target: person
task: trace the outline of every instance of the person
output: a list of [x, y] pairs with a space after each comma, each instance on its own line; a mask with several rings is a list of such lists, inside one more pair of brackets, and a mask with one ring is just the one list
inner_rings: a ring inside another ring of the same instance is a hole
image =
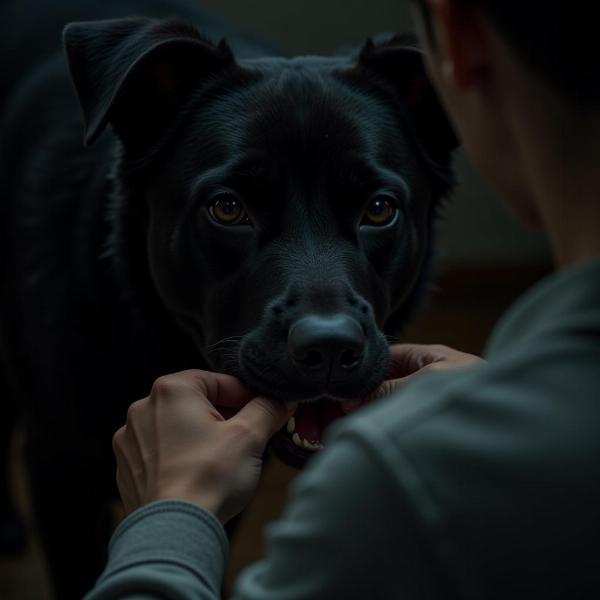
[[[521, 221], [547, 232], [558, 270], [519, 300], [498, 325], [485, 352], [485, 362], [446, 347], [394, 346], [392, 374], [379, 393], [395, 392], [339, 422], [330, 434], [326, 448], [294, 482], [291, 500], [281, 520], [269, 527], [266, 557], [240, 575], [234, 596], [238, 599], [473, 598], [590, 598], [600, 594], [600, 84], [591, 3], [512, 0], [430, 0], [415, 4], [429, 71], [474, 163]], [[261, 467], [261, 454], [270, 436], [287, 422], [295, 407], [253, 397], [233, 377], [190, 370], [158, 379], [149, 397], [132, 405], [126, 425], [114, 437], [119, 487], [128, 515], [112, 537], [106, 569], [87, 598], [218, 598], [227, 554], [227, 540], [221, 525], [243, 508], [253, 494]]]

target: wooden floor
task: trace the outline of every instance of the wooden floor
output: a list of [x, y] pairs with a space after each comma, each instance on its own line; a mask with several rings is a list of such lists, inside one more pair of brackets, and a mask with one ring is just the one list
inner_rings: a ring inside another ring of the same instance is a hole
[[[481, 353], [490, 331], [510, 303], [528, 287], [546, 272], [543, 268], [491, 269], [449, 272], [441, 277], [439, 287], [427, 306], [405, 333], [403, 340], [424, 343], [443, 343], [472, 353]], [[296, 474], [295, 470], [274, 459], [265, 470], [257, 496], [245, 514], [231, 549], [231, 557], [227, 575], [228, 587], [245, 565], [258, 559], [262, 552], [262, 532], [265, 525], [279, 515], [284, 504], [288, 485]], [[31, 541], [25, 554], [14, 557], [0, 557], [0, 600], [51, 600], [46, 585], [43, 562], [35, 537], [35, 531], [31, 531]], [[19, 503], [30, 525], [27, 488], [20, 459], [21, 438], [16, 434], [14, 444], [14, 459], [11, 465], [11, 476]]]

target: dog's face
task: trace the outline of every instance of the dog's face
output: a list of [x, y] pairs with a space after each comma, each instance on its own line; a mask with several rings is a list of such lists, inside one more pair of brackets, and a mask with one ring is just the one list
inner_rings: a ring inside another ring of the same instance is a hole
[[[343, 413], [338, 400], [363, 399], [381, 383], [387, 371], [388, 344], [384, 333], [401, 323], [418, 290], [430, 252], [431, 225], [436, 205], [446, 186], [453, 136], [425, 79], [419, 53], [394, 41], [379, 47], [368, 44], [358, 59], [268, 59], [236, 62], [225, 45], [214, 47], [182, 25], [135, 19], [73, 25], [66, 30], [67, 51], [92, 141], [109, 121], [120, 138], [130, 165], [127, 197], [143, 231], [147, 271], [162, 305], [194, 341], [199, 352], [212, 369], [237, 375], [254, 391], [281, 399], [304, 400], [284, 442], [298, 459], [320, 446], [325, 427]], [[102, 57], [96, 47], [113, 39], [113, 51]]]

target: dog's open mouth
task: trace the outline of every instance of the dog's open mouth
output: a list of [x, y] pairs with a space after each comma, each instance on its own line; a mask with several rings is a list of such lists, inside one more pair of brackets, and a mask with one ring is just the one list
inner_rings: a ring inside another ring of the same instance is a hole
[[324, 444], [323, 440], [327, 431], [333, 423], [358, 409], [368, 402], [361, 400], [341, 400], [322, 397], [315, 401], [300, 403], [293, 417], [288, 421], [287, 426], [278, 433], [273, 440], [273, 445], [277, 453], [288, 463], [300, 467], [317, 451], [323, 448]]

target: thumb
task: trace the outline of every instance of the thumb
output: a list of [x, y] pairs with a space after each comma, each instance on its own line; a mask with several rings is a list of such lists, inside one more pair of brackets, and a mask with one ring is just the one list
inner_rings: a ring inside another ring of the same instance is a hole
[[366, 402], [368, 403], [379, 400], [392, 394], [405, 386], [415, 378], [415, 374], [404, 377], [395, 379], [386, 380], [374, 391], [366, 398]]
[[244, 406], [231, 421], [243, 421], [247, 426], [258, 434], [260, 438], [266, 444], [269, 439], [278, 431], [285, 426], [294, 413], [297, 407], [297, 402], [290, 403], [278, 401], [265, 397], [256, 397]]
[[393, 379], [404, 378], [418, 371], [430, 363], [440, 359], [440, 357], [433, 352], [430, 346], [418, 344], [395, 344], [390, 347], [390, 363], [388, 373], [388, 378]]

